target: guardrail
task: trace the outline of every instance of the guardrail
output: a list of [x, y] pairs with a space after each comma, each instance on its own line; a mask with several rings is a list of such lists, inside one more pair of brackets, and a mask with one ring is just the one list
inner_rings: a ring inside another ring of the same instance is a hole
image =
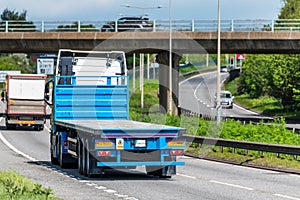
[[[0, 22], [0, 32], [85, 32], [89, 31], [96, 32], [100, 32], [102, 27], [111, 21], [104, 20], [100, 21], [73, 21], [69, 20], [67, 21], [4, 21]], [[276, 32], [283, 31], [287, 32], [296, 31], [300, 31], [300, 19], [275, 19], [271, 20], [263, 19], [258, 19], [254, 20], [221, 20], [221, 32]], [[209, 20], [193, 19], [191, 20], [172, 20], [172, 30], [175, 31], [204, 32], [217, 32], [218, 22], [217, 20]], [[136, 31], [150, 31], [154, 32], [169, 31], [169, 20], [150, 20], [149, 22], [153, 26], [145, 28], [128, 28], [129, 30]], [[118, 20], [114, 21], [114, 26], [118, 27]], [[117, 28], [113, 31], [117, 31]]]
[[[270, 122], [271, 122], [275, 120], [272, 118], [263, 118], [255, 117], [257, 118], [245, 117], [222, 117], [222, 119], [226, 121], [228, 119], [233, 119], [237, 121], [239, 121], [245, 124], [247, 123], [260, 124], [262, 121], [267, 124], [266, 125]], [[187, 109], [181, 108], [180, 109], [180, 113], [185, 115], [188, 116], [193, 116], [207, 120], [216, 120], [216, 116], [214, 115], [204, 114], [196, 112], [191, 111]], [[300, 129], [298, 128], [292, 127], [294, 128], [288, 127], [285, 128], [292, 131], [295, 133], [300, 134]]]
[[281, 154], [284, 154], [293, 155], [295, 159], [300, 155], [300, 146], [281, 145], [277, 144], [272, 144], [253, 142], [241, 141], [233, 140], [218, 138], [213, 138], [197, 136], [186, 135], [182, 136], [189, 142], [197, 143], [203, 145], [203, 144], [208, 145], [219, 146], [222, 152], [224, 146], [225, 147], [229, 147], [233, 148], [233, 152], [237, 149], [244, 149], [246, 154], [249, 152], [246, 150], [255, 150], [260, 152], [260, 156], [263, 156], [263, 152], [265, 152], [276, 153], [278, 157], [280, 153]]

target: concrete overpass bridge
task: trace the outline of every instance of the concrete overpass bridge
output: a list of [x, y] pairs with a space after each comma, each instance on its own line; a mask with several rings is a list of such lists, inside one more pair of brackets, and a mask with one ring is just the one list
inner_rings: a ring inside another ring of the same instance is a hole
[[[41, 27], [37, 29], [38, 26], [26, 23], [29, 27], [18, 24], [12, 26], [9, 21], [5, 23], [5, 27], [0, 27], [0, 52], [7, 53], [56, 53], [60, 49], [97, 50], [124, 50], [127, 54], [136, 53], [158, 53], [157, 60], [160, 64], [159, 73], [160, 86], [159, 90], [160, 94], [160, 104], [167, 110], [168, 101], [167, 96], [169, 85], [169, 58], [168, 54], [169, 46], [169, 34], [168, 30], [163, 28], [162, 21], [157, 27], [153, 25], [152, 29], [145, 32], [132, 30], [127, 32], [100, 32], [95, 27], [99, 25], [93, 25], [93, 31], [83, 29], [83, 23], [79, 21], [70, 25], [57, 26], [64, 29], [52, 28], [48, 30], [45, 22], [41, 22]], [[260, 23], [252, 22], [249, 26], [248, 21], [236, 22], [232, 21], [228, 22], [221, 22], [221, 53], [251, 53], [255, 54], [262, 53], [266, 54], [275, 53], [281, 54], [294, 53], [300, 53], [300, 21], [279, 21], [279, 23], [272, 20], [269, 22], [264, 21]], [[216, 23], [212, 21], [212, 25], [207, 25], [203, 26], [201, 21], [192, 20], [186, 24], [178, 24], [174, 22], [174, 31], [172, 35], [172, 49], [173, 55], [172, 86], [173, 90], [172, 105], [173, 114], [177, 114], [178, 96], [178, 81], [179, 77], [177, 72], [180, 58], [183, 53], [214, 54], [217, 52], [217, 35], [215, 27]]]
[[[122, 50], [128, 53], [137, 53], [141, 52], [148, 53], [157, 53], [163, 50], [169, 50], [169, 32], [0, 32], [0, 52], [7, 53], [57, 53], [58, 49], [65, 48], [87, 50], [97, 49], [98, 50]], [[221, 53], [263, 53], [267, 54], [274, 53], [282, 54], [291, 53], [300, 53], [300, 32], [289, 32], [221, 32]], [[173, 51], [179, 54], [186, 53], [217, 53], [217, 32], [173, 32], [172, 37]]]
[[[148, 20], [147, 23], [152, 25], [150, 26], [137, 28], [137, 22], [131, 22], [127, 20], [125, 24], [120, 20], [112, 21], [105, 20], [99, 21], [78, 21], [70, 20], [68, 21], [2, 21], [0, 24], [0, 52], [5, 52], [44, 53], [48, 52], [55, 53], [61, 48], [69, 48], [87, 50], [91, 50], [97, 48], [100, 50], [123, 50], [127, 52], [137, 52], [154, 53], [169, 49], [169, 20]], [[222, 53], [300, 53], [300, 19], [281, 19], [271, 20], [255, 19], [253, 20], [220, 20], [221, 25]], [[174, 52], [183, 53], [216, 53], [217, 41], [217, 20], [211, 20], [194, 19], [190, 20], [172, 20], [173, 40], [173, 48]], [[127, 26], [126, 32], [101, 32], [109, 23], [112, 27], [114, 31], [121, 31], [121, 27]]]

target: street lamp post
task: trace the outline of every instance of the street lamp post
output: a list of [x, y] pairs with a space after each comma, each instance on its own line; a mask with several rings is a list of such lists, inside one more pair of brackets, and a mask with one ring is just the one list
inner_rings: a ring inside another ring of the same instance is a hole
[[173, 90], [172, 85], [172, 0], [169, 0], [169, 96], [168, 100], [169, 106], [169, 114], [172, 114], [172, 108], [173, 104], [172, 99], [172, 94]]
[[221, 113], [220, 96], [221, 89], [220, 82], [220, 73], [221, 63], [220, 59], [221, 55], [221, 32], [220, 27], [221, 29], [220, 22], [220, 0], [218, 0], [218, 22], [217, 45], [217, 105], [216, 109], [217, 113], [217, 124], [219, 124], [221, 120]]
[[[144, 105], [144, 90], [143, 86], [144, 82], [144, 54], [140, 54], [140, 81], [141, 99], [141, 106], [143, 109]], [[134, 8], [143, 10], [142, 11], [142, 16], [144, 16], [147, 14], [144, 11], [147, 9], [158, 9], [162, 8], [162, 6], [150, 7], [132, 6], [128, 4], [124, 5], [121, 5], [121, 6], [129, 8]], [[149, 80], [149, 55], [148, 53], [148, 57], [147, 62], [148, 60], [147, 68], [148, 72], [147, 73], [147, 77]], [[134, 74], [133, 80], [135, 81], [135, 71]], [[134, 64], [135, 62], [135, 55], [134, 57]]]

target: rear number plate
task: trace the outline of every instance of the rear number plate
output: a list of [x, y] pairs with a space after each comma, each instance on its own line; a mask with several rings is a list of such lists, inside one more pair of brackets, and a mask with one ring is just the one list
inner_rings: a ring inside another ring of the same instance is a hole
[[182, 146], [180, 147], [185, 146], [185, 142], [183, 141], [169, 141], [168, 144], [168, 146]]
[[135, 140], [135, 147], [144, 148], [147, 146], [146, 140]]

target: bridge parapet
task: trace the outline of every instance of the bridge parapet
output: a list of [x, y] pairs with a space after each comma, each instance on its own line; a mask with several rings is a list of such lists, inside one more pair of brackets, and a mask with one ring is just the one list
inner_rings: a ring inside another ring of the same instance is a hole
[[[100, 32], [102, 27], [109, 22], [108, 20], [94, 21], [66, 20], [68, 21], [2, 21], [0, 24], [0, 32]], [[287, 32], [300, 31], [300, 19], [255, 19], [253, 20], [221, 20], [221, 31], [224, 32], [283, 32], [281, 31]], [[172, 20], [172, 31], [205, 32], [216, 32], [218, 25], [217, 20], [211, 20], [194, 19], [190, 20]], [[169, 31], [169, 20], [150, 20], [149, 22], [154, 26], [150, 27], [151, 28], [138, 29], [138, 31], [142, 31], [163, 32]], [[134, 28], [127, 28], [131, 31], [135, 31], [137, 29], [133, 27]], [[115, 22], [118, 27], [117, 21], [115, 21]]]

